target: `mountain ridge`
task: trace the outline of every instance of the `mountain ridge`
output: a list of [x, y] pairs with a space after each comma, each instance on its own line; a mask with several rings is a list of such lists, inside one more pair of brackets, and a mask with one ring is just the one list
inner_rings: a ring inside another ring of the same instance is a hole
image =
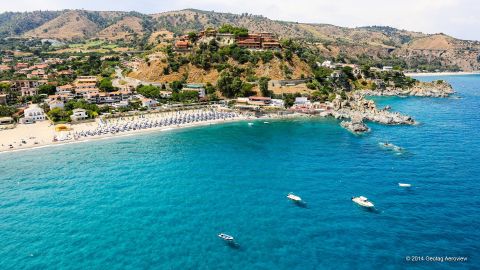
[[50, 38], [68, 41], [90, 39], [102, 39], [110, 41], [144, 39], [149, 43], [155, 43], [155, 39], [148, 39], [154, 33], [166, 31], [174, 36], [211, 27], [217, 28], [225, 23], [247, 28], [252, 32], [273, 32], [281, 38], [301, 39], [315, 46], [329, 58], [370, 59], [374, 61], [385, 58], [394, 66], [398, 60], [401, 65], [418, 67], [439, 66], [452, 70], [456, 69], [465, 71], [480, 70], [480, 42], [455, 38], [442, 33], [430, 34], [394, 28], [389, 26], [364, 26], [351, 28], [322, 23], [309, 23], [273, 20], [263, 16], [245, 13], [240, 14], [188, 9], [148, 14], [124, 11], [99, 11], [77, 10], [21, 12], [8, 12], [0, 14], [0, 37]]

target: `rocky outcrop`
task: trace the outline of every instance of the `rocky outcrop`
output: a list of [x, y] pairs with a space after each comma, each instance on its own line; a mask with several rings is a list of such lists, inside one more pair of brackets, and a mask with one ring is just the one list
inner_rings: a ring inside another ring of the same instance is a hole
[[397, 112], [392, 112], [387, 108], [378, 110], [374, 101], [365, 99], [362, 95], [358, 94], [350, 95], [345, 101], [338, 97], [333, 102], [334, 107], [330, 114], [337, 119], [350, 119], [350, 121], [341, 121], [341, 126], [355, 133], [361, 133], [371, 131], [364, 123], [365, 120], [388, 125], [412, 125], [416, 123], [410, 116], [404, 115]]
[[342, 121], [340, 124], [341, 126], [355, 134], [363, 133], [371, 131], [370, 130], [370, 128], [364, 123], [362, 118], [358, 116], [354, 117], [352, 117], [350, 121]]
[[387, 87], [384, 89], [368, 90], [364, 90], [361, 92], [363, 95], [374, 96], [407, 96], [430, 97], [447, 97], [454, 93], [452, 86], [448, 83], [442, 80], [430, 82], [418, 82], [410, 88], [404, 89], [399, 88]]

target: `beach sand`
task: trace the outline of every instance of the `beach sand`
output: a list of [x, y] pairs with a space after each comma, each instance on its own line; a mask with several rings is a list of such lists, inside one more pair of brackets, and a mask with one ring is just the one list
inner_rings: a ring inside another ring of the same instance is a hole
[[[127, 131], [114, 134], [106, 134], [80, 138], [76, 140], [54, 141], [54, 136], [61, 137], [71, 132], [77, 132], [94, 129], [98, 126], [99, 120], [93, 122], [68, 125], [73, 130], [69, 131], [56, 132], [55, 127], [48, 120], [31, 124], [18, 124], [14, 129], [4, 130], [0, 130], [0, 153], [18, 151], [43, 147], [73, 143], [85, 142], [95, 140], [120, 137], [151, 132], [157, 132], [183, 128], [202, 126], [225, 123], [239, 121], [261, 119], [266, 119], [285, 118], [277, 115], [269, 115], [259, 118], [251, 116], [241, 115], [234, 118], [212, 120], [190, 123], [175, 125], [149, 128], [145, 129]], [[13, 145], [13, 148], [10, 148], [9, 144]], [[27, 143], [22, 143], [23, 140]], [[288, 116], [292, 117], [293, 115]]]
[[[0, 152], [39, 147], [47, 145], [63, 143], [61, 142], [53, 142], [54, 136], [59, 136], [60, 132], [55, 132], [55, 126], [49, 121], [47, 120], [34, 123], [35, 124], [18, 124], [14, 129], [0, 130]], [[84, 130], [94, 128], [98, 123], [91, 122], [89, 123], [82, 123], [74, 125], [67, 125], [72, 127], [72, 131], [79, 130]], [[11, 144], [14, 148], [9, 148]]]

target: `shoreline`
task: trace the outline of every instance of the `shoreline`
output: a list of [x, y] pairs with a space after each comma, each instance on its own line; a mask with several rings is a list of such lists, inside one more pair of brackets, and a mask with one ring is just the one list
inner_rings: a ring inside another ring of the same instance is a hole
[[106, 139], [118, 138], [150, 133], [157, 132], [161, 132], [175, 130], [198, 127], [214, 125], [225, 123], [239, 122], [241, 121], [252, 120], [247, 117], [239, 117], [241, 118], [229, 119], [213, 120], [209, 121], [193, 123], [183, 124], [175, 126], [167, 127], [159, 127], [147, 129], [135, 130], [123, 133], [115, 134], [110, 134], [100, 135], [93, 137], [88, 137], [75, 140], [58, 141], [56, 142], [52, 141], [36, 145], [30, 145], [22, 147], [11, 149], [6, 149], [0, 150], [0, 155], [6, 153], [10, 153], [43, 148], [55, 146], [60, 146], [70, 144], [89, 142]]
[[404, 73], [405, 76], [416, 77], [421, 77], [426, 76], [424, 77], [431, 76], [455, 76], [474, 75], [480, 75], [480, 71], [465, 72], [461, 71], [459, 72], [426, 72], [424, 73], [420, 72]]
[[165, 127], [166, 126], [135, 130], [122, 133], [98, 135], [98, 136], [87, 137], [76, 140], [56, 141], [45, 142], [37, 145], [28, 145], [11, 149], [0, 149], [0, 155], [10, 153], [39, 149], [49, 147], [66, 145], [71, 144], [82, 143], [102, 140], [109, 139], [126, 137], [151, 133], [177, 130], [191, 128], [201, 127], [222, 124], [245, 121], [268, 120], [289, 119], [302, 116], [298, 114], [291, 115], [282, 116], [278, 115], [267, 115], [259, 117], [249, 116], [243, 116], [235, 118], [211, 120], [201, 122], [189, 123]]

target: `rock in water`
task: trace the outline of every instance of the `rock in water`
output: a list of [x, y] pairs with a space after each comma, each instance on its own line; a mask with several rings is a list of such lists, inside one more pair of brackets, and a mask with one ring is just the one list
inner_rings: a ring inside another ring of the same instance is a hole
[[362, 118], [358, 116], [353, 116], [355, 117], [352, 117], [351, 121], [342, 121], [340, 124], [341, 126], [350, 131], [353, 133], [358, 134], [368, 132], [370, 131], [370, 128], [364, 123]]

